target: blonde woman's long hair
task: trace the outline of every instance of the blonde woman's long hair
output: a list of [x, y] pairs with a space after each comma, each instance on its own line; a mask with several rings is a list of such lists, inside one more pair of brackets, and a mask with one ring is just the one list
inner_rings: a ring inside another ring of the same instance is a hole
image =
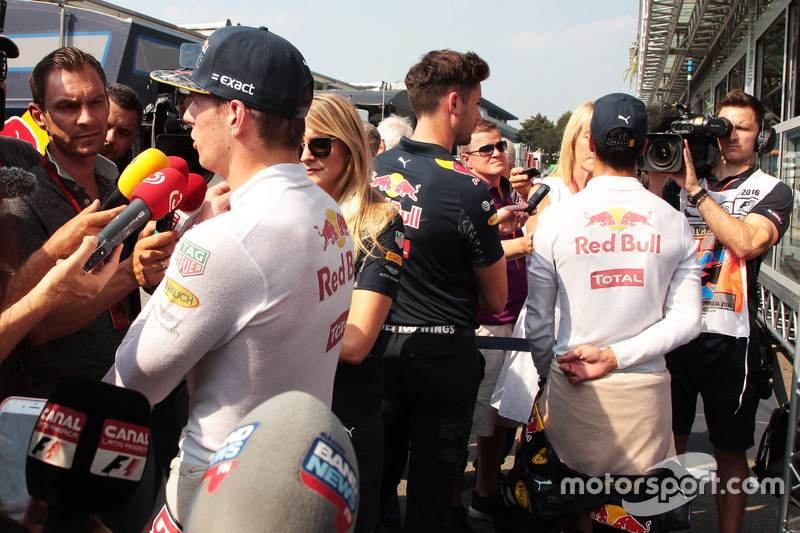
[[575, 145], [581, 131], [584, 127], [589, 128], [594, 106], [594, 102], [585, 102], [576, 108], [569, 120], [565, 128], [560, 150], [557, 166], [551, 175], [560, 177], [568, 186], [572, 178], [575, 167]]
[[357, 258], [360, 254], [371, 255], [376, 245], [382, 254], [386, 252], [378, 243], [378, 236], [395, 216], [399, 216], [396, 209], [387, 203], [383, 199], [371, 186], [372, 162], [368, 142], [359, 116], [355, 108], [351, 103], [337, 95], [326, 93], [314, 96], [306, 121], [306, 126], [319, 132], [339, 139], [347, 146], [349, 153], [344, 171], [337, 179], [332, 196], [339, 205], [349, 229]]

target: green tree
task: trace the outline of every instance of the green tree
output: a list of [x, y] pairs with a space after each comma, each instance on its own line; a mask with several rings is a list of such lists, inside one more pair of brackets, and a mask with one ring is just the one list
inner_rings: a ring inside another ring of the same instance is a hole
[[540, 151], [546, 153], [545, 162], [549, 164], [555, 151], [554, 146], [556, 135], [556, 126], [545, 116], [539, 113], [536, 116], [522, 122], [518, 136], [521, 142], [525, 144], [533, 151]]

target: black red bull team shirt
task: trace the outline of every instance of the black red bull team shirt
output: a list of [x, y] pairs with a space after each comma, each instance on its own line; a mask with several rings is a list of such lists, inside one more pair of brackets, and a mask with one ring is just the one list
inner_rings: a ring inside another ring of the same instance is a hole
[[396, 147], [375, 157], [372, 184], [401, 214], [405, 227], [405, 238], [403, 244], [403, 272], [397, 298], [390, 310], [386, 322], [390, 324], [416, 326], [452, 324], [464, 328], [477, 328], [477, 287], [472, 269], [491, 266], [504, 256], [497, 225], [498, 219], [494, 201], [479, 179], [472, 174], [443, 147], [403, 138]]

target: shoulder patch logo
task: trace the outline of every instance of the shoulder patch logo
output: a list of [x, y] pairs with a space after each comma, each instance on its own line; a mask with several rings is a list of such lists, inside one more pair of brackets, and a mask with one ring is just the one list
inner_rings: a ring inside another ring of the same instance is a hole
[[210, 252], [200, 247], [195, 245], [184, 238], [181, 242], [179, 250], [176, 256], [177, 265], [180, 272], [184, 277], [202, 275], [207, 261], [210, 256]]
[[453, 160], [449, 160], [435, 159], [436, 163], [442, 167], [468, 176], [471, 178], [476, 177], [467, 170], [464, 166], [457, 162]]
[[492, 215], [488, 221], [488, 224], [491, 226], [498, 224], [499, 220], [497, 213], [496, 213]]
[[200, 304], [199, 299], [191, 292], [167, 276], [167, 282], [165, 288], [166, 295], [169, 301], [181, 307], [188, 308], [197, 308]]

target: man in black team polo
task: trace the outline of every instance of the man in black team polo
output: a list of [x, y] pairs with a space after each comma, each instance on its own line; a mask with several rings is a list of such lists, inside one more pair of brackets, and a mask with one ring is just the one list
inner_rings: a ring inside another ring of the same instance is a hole
[[381, 504], [384, 511], [396, 489], [408, 460], [407, 508], [404, 531], [444, 531], [454, 484], [463, 464], [477, 392], [483, 373], [483, 362], [476, 343], [477, 309], [497, 314], [503, 310], [507, 296], [506, 266], [498, 230], [498, 217], [493, 200], [479, 179], [468, 172], [451, 154], [453, 145], [468, 143], [479, 115], [480, 83], [490, 75], [488, 65], [474, 53], [463, 54], [444, 50], [430, 52], [408, 72], [405, 82], [418, 123], [412, 138], [403, 138], [397, 147], [376, 156], [373, 184], [402, 215], [406, 232], [402, 243], [404, 270], [397, 298], [390, 311], [380, 339], [384, 349], [385, 381], [384, 406], [385, 454]]

